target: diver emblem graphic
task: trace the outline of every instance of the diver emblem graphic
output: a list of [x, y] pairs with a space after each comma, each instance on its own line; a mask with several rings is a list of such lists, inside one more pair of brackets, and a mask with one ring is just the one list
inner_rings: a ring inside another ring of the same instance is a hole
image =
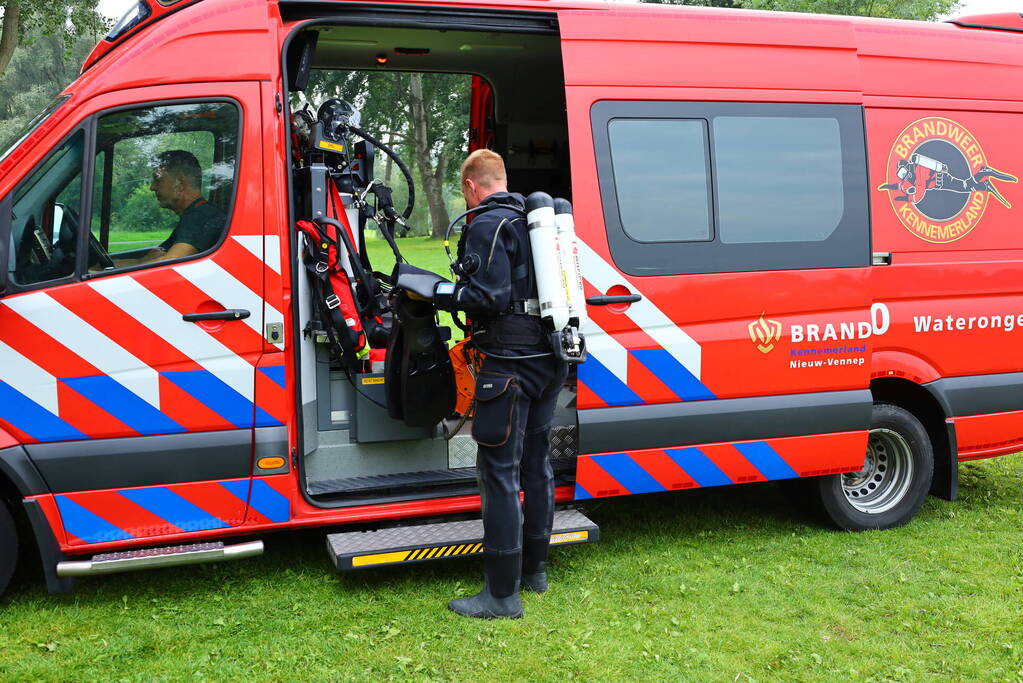
[[942, 117], [929, 117], [910, 124], [898, 137], [891, 151], [887, 172], [890, 182], [880, 185], [877, 190], [887, 191], [900, 221], [916, 236], [929, 242], [942, 243], [956, 241], [970, 232], [980, 222], [991, 196], [1008, 209], [1011, 205], [995, 182], [1016, 183], [1017, 177], [990, 165], [977, 139], [962, 125]]

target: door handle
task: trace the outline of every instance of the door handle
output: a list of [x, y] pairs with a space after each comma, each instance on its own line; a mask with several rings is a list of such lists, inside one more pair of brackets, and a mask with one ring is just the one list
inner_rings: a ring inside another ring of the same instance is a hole
[[222, 311], [206, 312], [197, 312], [182, 314], [182, 320], [190, 322], [210, 321], [219, 320], [240, 320], [250, 317], [250, 311], [243, 309], [227, 309]]
[[634, 303], [642, 300], [642, 295], [636, 293], [624, 295], [600, 295], [588, 297], [585, 302], [589, 305], [600, 306], [613, 304]]

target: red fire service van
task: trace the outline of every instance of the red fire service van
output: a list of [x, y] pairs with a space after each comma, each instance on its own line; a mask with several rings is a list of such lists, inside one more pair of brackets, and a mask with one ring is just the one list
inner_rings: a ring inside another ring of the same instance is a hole
[[[552, 437], [559, 509], [553, 544], [595, 541], [598, 530], [580, 511], [591, 498], [802, 478], [803, 491], [842, 529], [889, 528], [910, 521], [928, 494], [955, 499], [958, 462], [1023, 450], [1023, 187], [1023, 16], [1004, 13], [933, 23], [567, 0], [140, 0], [91, 54], [78, 77], [0, 158], [0, 548], [0, 590], [6, 587], [19, 553], [38, 546], [50, 591], [70, 590], [74, 578], [123, 570], [245, 557], [262, 552], [261, 534], [284, 529], [350, 525], [327, 537], [329, 555], [340, 570], [480, 553], [475, 447], [464, 419], [451, 419], [452, 376], [471, 388], [471, 366], [449, 358], [432, 313], [395, 348], [407, 288], [369, 263], [365, 233], [392, 238], [411, 208], [392, 205], [374, 165], [408, 166], [341, 102], [293, 108], [315, 70], [447, 72], [473, 77], [469, 148], [491, 147], [507, 160], [511, 190], [569, 198], [574, 208], [575, 248], [585, 301], [578, 311], [586, 361], [574, 364], [557, 409]], [[138, 239], [137, 208], [148, 201], [179, 214], [175, 229], [193, 237], [154, 246]], [[570, 229], [559, 238], [565, 267], [573, 258]], [[145, 171], [124, 191], [127, 168]], [[188, 176], [200, 191], [182, 194]]]

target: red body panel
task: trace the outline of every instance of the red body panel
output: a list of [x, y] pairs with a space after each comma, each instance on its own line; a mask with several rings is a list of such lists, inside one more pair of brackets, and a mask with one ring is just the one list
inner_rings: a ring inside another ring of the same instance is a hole
[[[625, 354], [620, 370], [638, 404], [668, 404], [694, 399], [645, 359], [648, 353], [682, 356], [697, 348], [696, 397], [706, 400], [869, 389], [871, 379], [896, 378], [922, 385], [944, 378], [1022, 371], [1016, 354], [1023, 336], [1023, 231], [1018, 230], [1023, 184], [995, 180], [1005, 205], [987, 190], [970, 191], [961, 215], [935, 221], [909, 213], [924, 203], [895, 199], [910, 186], [893, 176], [919, 143], [912, 126], [942, 119], [958, 127], [949, 144], [963, 153], [975, 184], [987, 166], [1018, 178], [1023, 171], [1023, 103], [1012, 85], [1023, 81], [1023, 45], [1017, 35], [947, 25], [743, 11], [522, 0], [518, 2], [403, 2], [395, 4], [557, 12], [563, 53], [576, 230], [594, 258], [613, 268], [603, 217], [590, 115], [593, 103], [608, 100], [862, 104], [865, 114], [873, 252], [891, 253], [891, 266], [642, 277], [619, 274], [616, 287], [644, 294], [643, 305], [589, 309], [594, 322]], [[250, 325], [210, 325], [205, 331], [251, 371], [253, 419], [288, 426], [289, 458], [299, 444], [295, 415], [296, 360], [289, 346], [262, 340], [263, 323], [276, 319], [292, 330], [287, 168], [279, 51], [295, 24], [283, 24], [277, 2], [264, 0], [202, 0], [153, 19], [111, 48], [68, 89], [69, 100], [0, 165], [0, 196], [5, 196], [77, 123], [97, 112], [127, 104], [197, 96], [234, 97], [242, 107], [244, 124], [238, 198], [228, 242], [203, 261], [223, 269], [266, 303]], [[265, 477], [36, 496], [65, 551], [79, 553], [161, 542], [206, 539], [273, 529], [403, 518], [478, 510], [479, 498], [470, 496], [333, 509], [317, 507], [303, 497], [295, 466], [289, 472]], [[852, 471], [862, 466], [866, 432], [830, 434], [579, 456], [577, 490], [558, 488], [558, 500]], [[88, 282], [47, 289], [47, 297], [110, 337], [156, 373], [201, 371], [195, 360], [109, 301], [92, 295]], [[0, 340], [58, 379], [97, 376], [106, 372], [5, 305], [0, 308]], [[962, 460], [1011, 452], [1023, 445], [1023, 411], [954, 417]], [[65, 421], [86, 438], [138, 435], [139, 430], [60, 380], [52, 397]], [[158, 267], [103, 279], [130, 279], [181, 313], [221, 304], [173, 268]], [[810, 328], [874, 325], [871, 333], [852, 341], [859, 364], [799, 366]], [[162, 410], [187, 432], [230, 428], [225, 416], [162, 375], [156, 384]], [[481, 89], [472, 111], [473, 147], [487, 142], [485, 119], [493, 93]], [[721, 475], [684, 468], [669, 450], [699, 451]], [[577, 401], [580, 410], [607, 407], [606, 394], [582, 381]], [[14, 425], [0, 425], [0, 449], [37, 440]], [[583, 271], [588, 295], [607, 293], [592, 272]], [[74, 514], [86, 538], [69, 533], [60, 513]], [[882, 304], [891, 324], [877, 325], [876, 304]], [[632, 488], [614, 475], [637, 477]]]

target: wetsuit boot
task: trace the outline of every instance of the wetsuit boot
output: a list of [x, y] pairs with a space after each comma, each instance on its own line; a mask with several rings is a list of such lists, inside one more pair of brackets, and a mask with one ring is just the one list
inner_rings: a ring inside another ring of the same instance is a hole
[[484, 559], [485, 580], [483, 589], [475, 595], [450, 601], [448, 605], [449, 609], [463, 616], [485, 619], [508, 618], [519, 618], [524, 616], [519, 591], [519, 579], [521, 568], [522, 557], [520, 552], [501, 554], [485, 552]]
[[549, 545], [549, 537], [535, 539], [525, 538], [523, 545], [523, 556], [521, 586], [521, 590], [542, 593], [548, 590], [548, 582], [546, 570], [546, 563]]

